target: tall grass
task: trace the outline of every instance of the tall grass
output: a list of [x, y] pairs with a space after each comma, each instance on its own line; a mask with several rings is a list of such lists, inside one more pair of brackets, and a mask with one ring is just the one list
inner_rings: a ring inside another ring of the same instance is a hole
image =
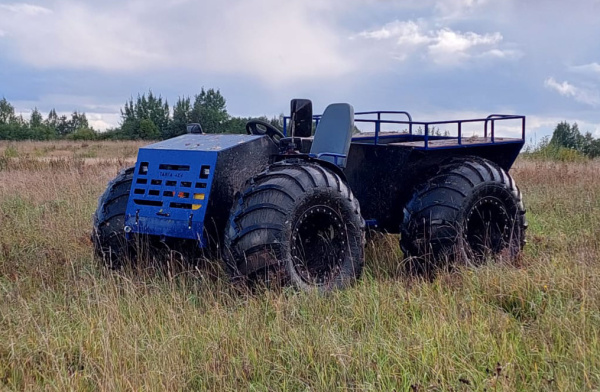
[[5, 141], [0, 140], [0, 152], [6, 157], [53, 158], [94, 158], [99, 157], [106, 158], [123, 159], [135, 157], [137, 153], [138, 148], [149, 143], [146, 141], [98, 141], [94, 142], [86, 141], [68, 141], [64, 140], [48, 141], [25, 141], [21, 142]]
[[377, 236], [368, 244], [366, 269], [363, 279], [351, 289], [323, 296], [284, 289], [251, 293], [230, 283], [220, 269], [201, 265], [184, 270], [108, 272], [95, 264], [89, 239], [92, 212], [106, 184], [126, 162], [99, 158], [90, 161], [71, 157], [57, 161], [8, 158], [0, 169], [0, 388], [20, 390], [385, 390], [594, 390], [600, 388], [600, 166], [596, 161], [587, 164], [520, 161], [513, 172], [525, 195], [529, 218], [528, 244], [520, 265], [494, 264], [475, 269], [463, 268], [439, 274], [432, 282], [404, 274], [401, 252], [395, 236]]

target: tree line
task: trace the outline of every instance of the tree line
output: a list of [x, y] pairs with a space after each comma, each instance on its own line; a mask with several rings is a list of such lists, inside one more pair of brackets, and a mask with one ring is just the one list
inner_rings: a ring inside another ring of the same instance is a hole
[[[90, 125], [85, 113], [74, 111], [70, 116], [57, 114], [56, 110], [52, 109], [45, 118], [37, 108], [33, 109], [28, 120], [21, 115], [17, 115], [13, 106], [3, 97], [0, 101], [0, 140], [52, 140], [56, 139], [79, 140], [134, 140], [138, 139], [151, 140], [165, 139], [184, 134], [187, 130], [186, 125], [190, 123], [201, 123], [204, 133], [245, 133], [245, 123], [251, 118], [229, 116], [226, 107], [226, 100], [219, 90], [202, 88], [200, 92], [192, 97], [179, 97], [172, 109], [168, 101], [150, 91], [126, 101], [120, 112], [121, 116], [120, 126], [99, 132]], [[600, 139], [595, 139], [590, 132], [582, 133], [576, 123], [559, 122], [550, 137], [546, 137], [535, 147], [526, 149], [524, 153], [549, 158], [570, 160], [579, 157], [600, 158]], [[269, 119], [263, 115], [262, 119], [278, 127], [282, 127], [283, 115]]]
[[600, 157], [600, 139], [594, 138], [591, 132], [581, 132], [577, 123], [570, 124], [564, 120], [556, 126], [551, 137], [549, 136], [543, 138], [539, 144], [533, 148], [529, 148], [524, 152], [534, 157], [567, 161], [575, 161], [587, 158], [595, 158]]
[[69, 117], [65, 115], [59, 116], [54, 108], [50, 111], [45, 119], [38, 109], [34, 108], [30, 116], [29, 120], [24, 119], [22, 115], [16, 115], [14, 108], [4, 97], [0, 102], [0, 140], [48, 140], [64, 138], [77, 139], [85, 139], [94, 138], [96, 134], [92, 127], [90, 127], [85, 113], [74, 111]]
[[[202, 88], [200, 92], [193, 97], [179, 97], [172, 109], [167, 100], [149, 90], [147, 94], [138, 95], [136, 99], [130, 98], [121, 109], [121, 125], [102, 132], [96, 130], [90, 125], [85, 113], [75, 111], [70, 116], [64, 115], [59, 116], [53, 108], [45, 119], [38, 109], [34, 108], [29, 119], [15, 113], [14, 107], [4, 98], [0, 101], [0, 140], [52, 140], [56, 139], [79, 140], [134, 140], [138, 139], [151, 140], [166, 139], [186, 133], [188, 123], [201, 123], [204, 133], [245, 133], [245, 123], [251, 118], [233, 117], [227, 112], [225, 99], [219, 90]], [[282, 126], [282, 116], [268, 119], [264, 116], [260, 118], [278, 126]]]

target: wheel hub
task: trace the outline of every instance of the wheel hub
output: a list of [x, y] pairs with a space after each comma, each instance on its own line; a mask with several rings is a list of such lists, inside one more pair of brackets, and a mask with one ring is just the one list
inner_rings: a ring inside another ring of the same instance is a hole
[[511, 220], [504, 204], [500, 199], [492, 196], [488, 196], [480, 199], [473, 207], [467, 216], [466, 225], [466, 235], [468, 243], [477, 256], [482, 257], [487, 253], [498, 254], [506, 245], [510, 240], [510, 224]]
[[339, 213], [329, 206], [313, 206], [306, 210], [297, 221], [293, 229], [291, 245], [292, 245], [291, 254], [294, 268], [301, 278], [307, 283], [321, 285], [325, 284], [335, 276], [341, 265], [346, 253], [347, 242], [345, 226]]

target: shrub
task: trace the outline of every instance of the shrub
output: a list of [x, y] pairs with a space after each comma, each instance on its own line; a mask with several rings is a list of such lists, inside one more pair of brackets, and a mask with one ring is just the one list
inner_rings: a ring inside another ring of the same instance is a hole
[[14, 158], [18, 157], [19, 154], [17, 149], [13, 146], [12, 145], [8, 145], [4, 151], [4, 154], [3, 154], [5, 158]]
[[67, 136], [67, 139], [72, 140], [94, 140], [97, 138], [97, 134], [92, 129], [86, 128], [80, 128], [71, 134]]

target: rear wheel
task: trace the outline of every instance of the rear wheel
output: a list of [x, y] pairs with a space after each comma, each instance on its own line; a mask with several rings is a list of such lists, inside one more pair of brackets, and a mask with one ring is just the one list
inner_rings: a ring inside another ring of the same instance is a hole
[[477, 265], [487, 259], [503, 256], [513, 261], [519, 254], [525, 243], [525, 232], [526, 226], [525, 211], [520, 192], [511, 176], [494, 163], [475, 157], [457, 160], [441, 168], [435, 176], [418, 188], [404, 209], [404, 219], [401, 230], [401, 246], [404, 253], [411, 261], [411, 266], [421, 271], [452, 261], [461, 260]]
[[364, 262], [364, 222], [360, 214], [359, 204], [346, 183], [335, 173], [318, 165], [304, 162], [274, 164], [252, 180], [232, 210], [229, 226], [225, 238], [228, 269], [236, 275], [260, 280], [264, 277], [276, 277], [284, 284], [291, 284], [303, 290], [316, 289], [326, 291], [345, 287], [352, 283], [360, 276]]

